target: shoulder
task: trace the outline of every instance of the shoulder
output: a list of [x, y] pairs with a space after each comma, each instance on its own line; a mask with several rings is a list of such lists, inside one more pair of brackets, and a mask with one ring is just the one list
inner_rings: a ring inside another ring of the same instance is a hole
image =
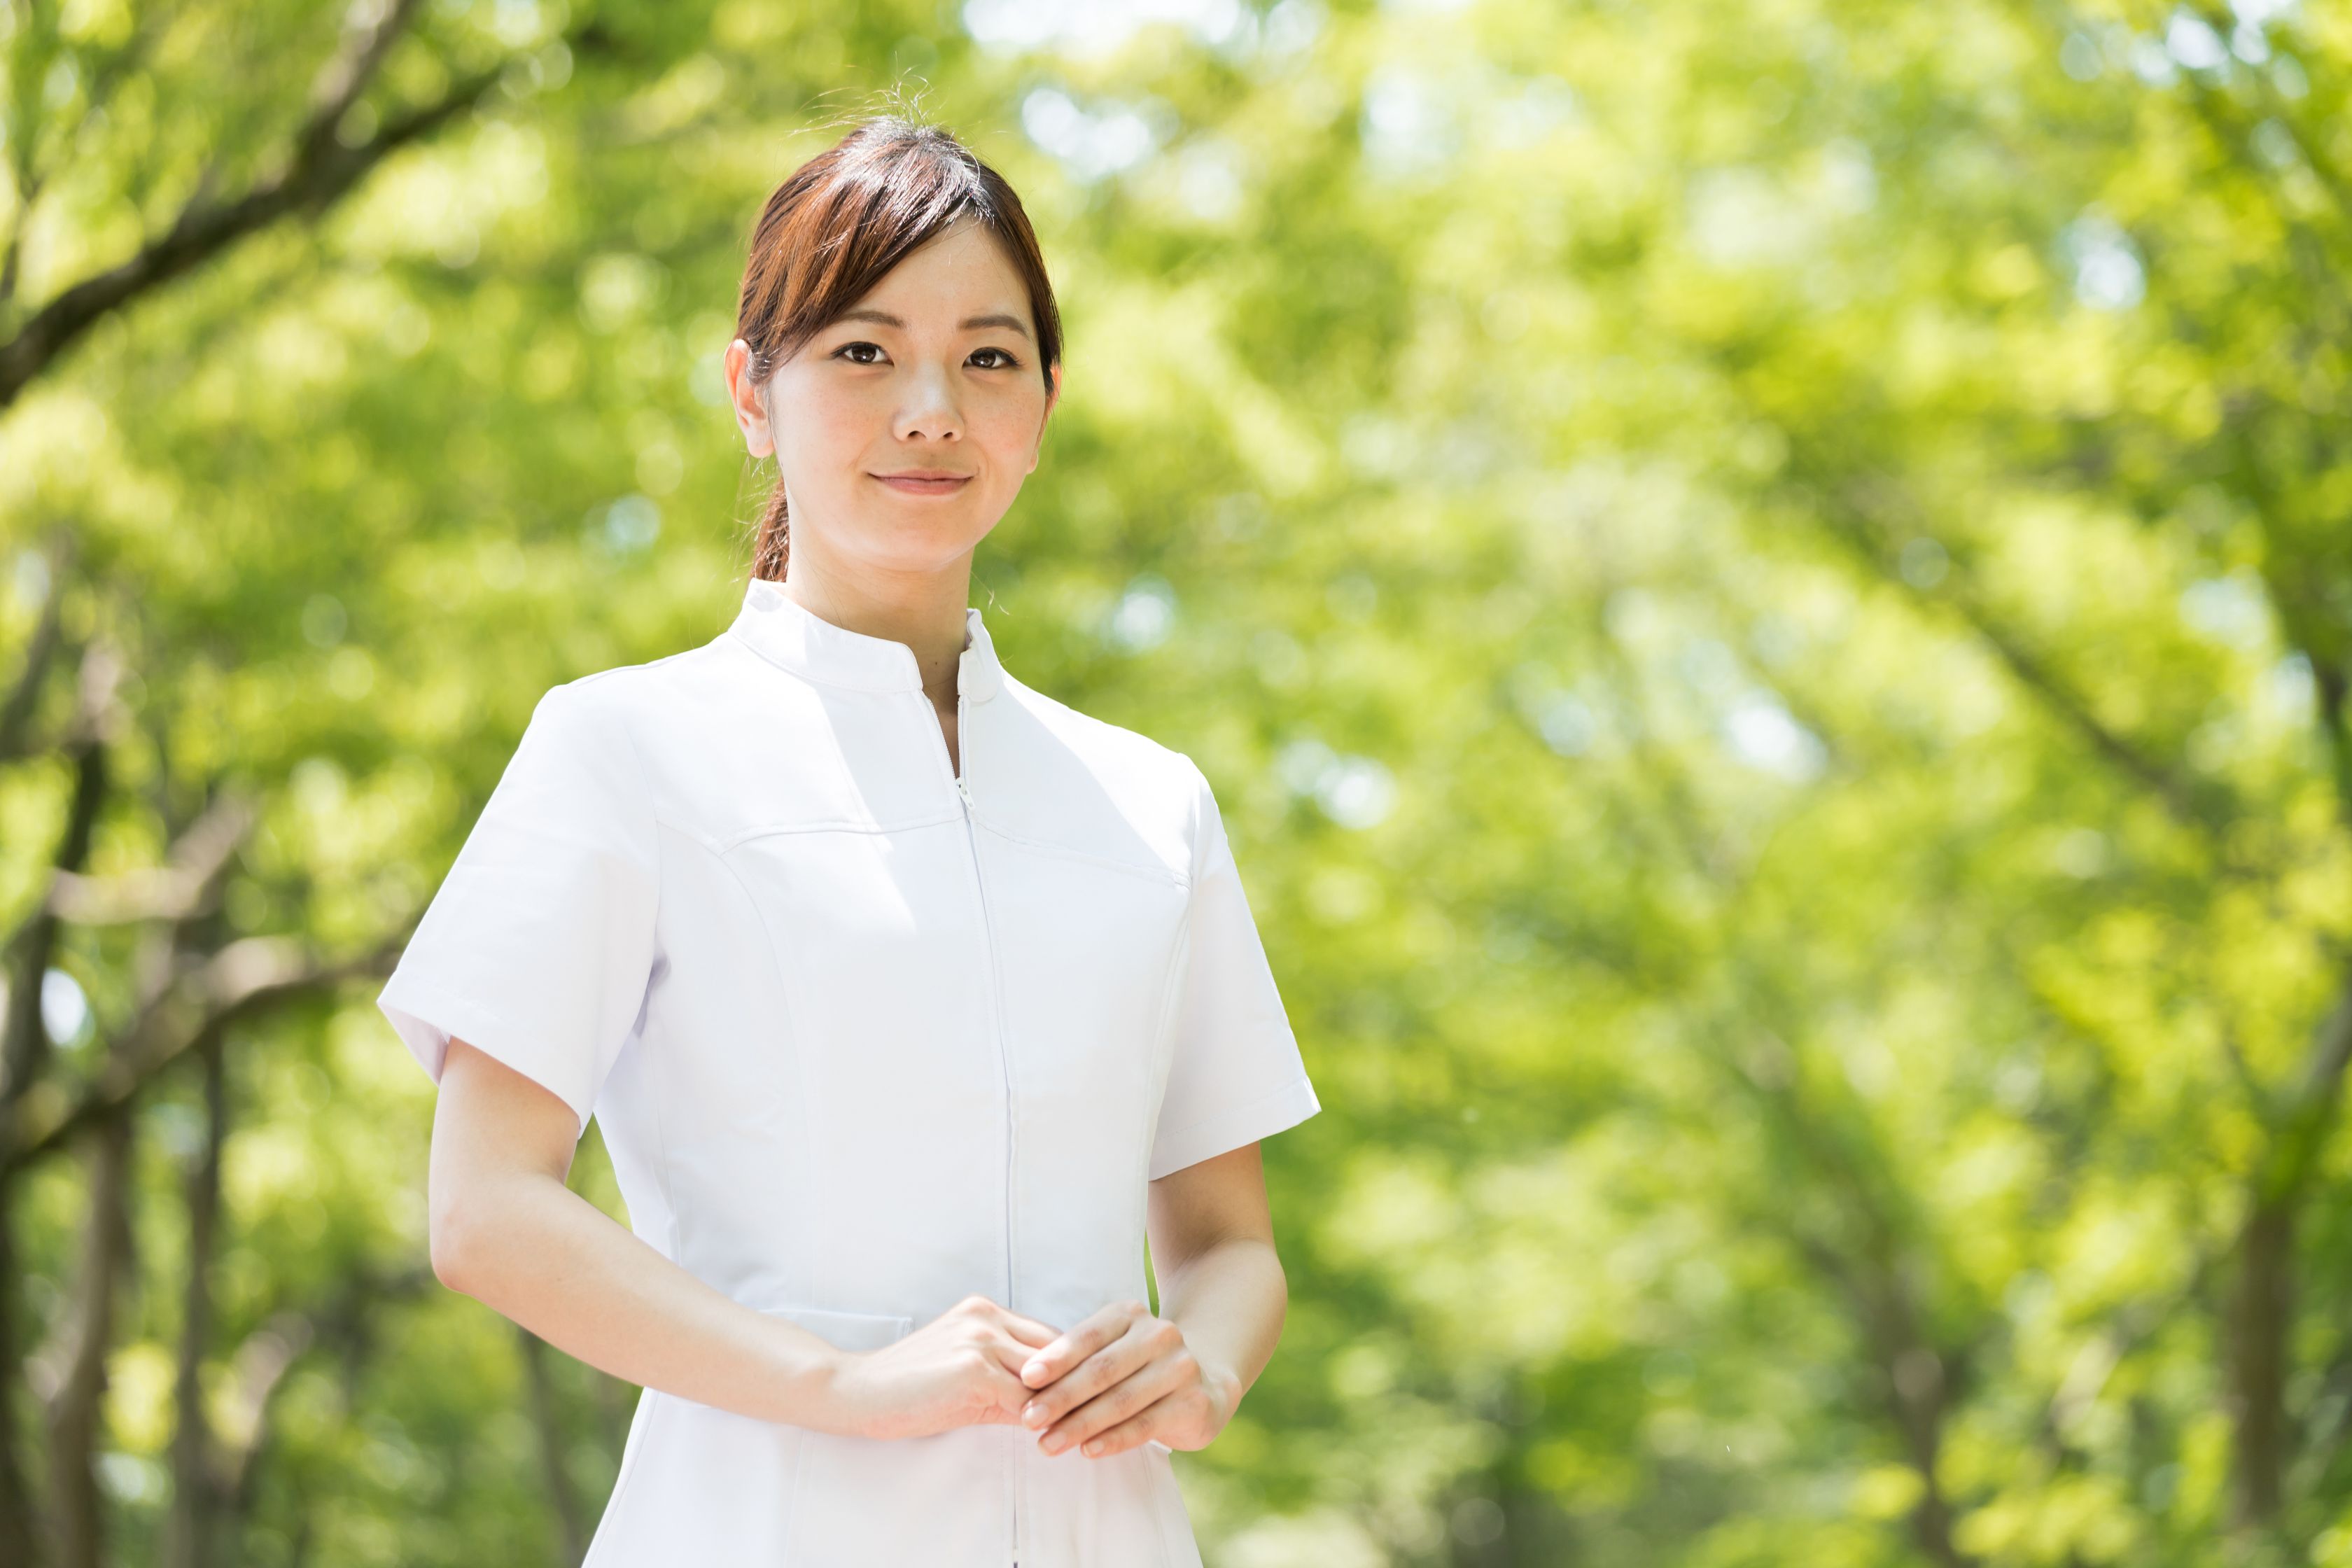
[[649, 757], [697, 724], [723, 730], [737, 720], [761, 671], [757, 658], [733, 638], [722, 636], [704, 645], [647, 660], [593, 671], [551, 688], [541, 699], [539, 711], [561, 725], [601, 733], [608, 745], [626, 742]]
[[1143, 788], [1190, 793], [1206, 782], [1190, 756], [1139, 731], [1088, 714], [1007, 675], [1003, 680], [1004, 692], [1032, 721], [1097, 772], [1123, 778]]
[[[1082, 711], [1007, 675], [1001, 696], [1013, 704], [1032, 735], [1031, 758], [1039, 783], [1050, 783], [1064, 768], [1112, 805], [1129, 830], [1140, 834], [1169, 869], [1188, 878], [1200, 862], [1197, 851], [1215, 830], [1216, 806], [1207, 778], [1190, 755], [1140, 731]], [[1056, 809], [1071, 811], [1077, 792], [1065, 786], [1040, 790], [1040, 799], [1058, 802]]]
[[549, 688], [536, 702], [523, 737], [522, 751], [533, 754], [537, 770], [557, 769], [582, 781], [604, 784], [611, 794], [661, 819], [672, 816], [669, 758], [699, 754], [698, 740], [725, 733], [741, 719], [744, 671], [723, 637], [711, 644], [645, 661], [593, 671]]

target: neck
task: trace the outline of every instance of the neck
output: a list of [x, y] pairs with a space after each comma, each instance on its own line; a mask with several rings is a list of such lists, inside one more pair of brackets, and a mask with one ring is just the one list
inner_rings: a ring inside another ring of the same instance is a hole
[[966, 639], [965, 614], [970, 596], [970, 551], [942, 570], [929, 572], [896, 572], [860, 564], [848, 568], [794, 540], [788, 559], [787, 576], [777, 587], [810, 613], [847, 630], [903, 644], [915, 654], [925, 690], [936, 706], [951, 711], [956, 702], [958, 668]]

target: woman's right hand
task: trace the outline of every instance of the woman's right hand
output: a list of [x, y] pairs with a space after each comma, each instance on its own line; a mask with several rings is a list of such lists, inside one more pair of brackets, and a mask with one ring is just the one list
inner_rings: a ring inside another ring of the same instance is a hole
[[834, 1380], [834, 1394], [847, 1432], [879, 1438], [913, 1437], [974, 1424], [1020, 1424], [1020, 1412], [1035, 1391], [1024, 1384], [1019, 1372], [1035, 1351], [1055, 1341], [1059, 1331], [1035, 1320], [1011, 1311], [985, 1297], [974, 1294], [902, 1338], [877, 1351], [844, 1354]]

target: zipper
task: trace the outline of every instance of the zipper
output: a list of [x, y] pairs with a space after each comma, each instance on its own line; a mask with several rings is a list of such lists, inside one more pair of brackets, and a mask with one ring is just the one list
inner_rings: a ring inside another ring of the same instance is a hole
[[[961, 805], [982, 917], [983, 938], [988, 956], [989, 983], [1004, 1094], [1005, 1120], [1004, 1217], [1006, 1289], [1005, 1309], [1013, 1310], [1015, 1289], [1013, 1237], [1014, 1098], [1008, 1048], [1003, 1027], [1001, 989], [994, 942], [974, 818], [973, 801], [962, 765], [951, 769], [952, 779]], [[1008, 1444], [1006, 1479], [1011, 1523], [1011, 1568], [1018, 1568], [1020, 1531], [1019, 1453]], [[966, 721], [966, 702], [959, 683], [957, 730], [961, 760], [968, 764], [971, 736]]]

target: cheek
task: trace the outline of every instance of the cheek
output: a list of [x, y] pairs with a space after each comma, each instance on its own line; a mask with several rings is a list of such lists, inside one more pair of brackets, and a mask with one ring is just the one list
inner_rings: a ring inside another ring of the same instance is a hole
[[776, 403], [773, 426], [782, 463], [795, 479], [816, 489], [840, 483], [845, 470], [856, 469], [876, 444], [876, 431], [887, 428], [887, 415], [854, 388], [835, 387], [823, 394], [782, 397]]
[[1035, 443], [1044, 412], [1042, 401], [1035, 399], [1009, 399], [974, 409], [972, 432], [976, 443], [986, 450], [993, 465], [1010, 468], [1015, 477], [1024, 470]]

